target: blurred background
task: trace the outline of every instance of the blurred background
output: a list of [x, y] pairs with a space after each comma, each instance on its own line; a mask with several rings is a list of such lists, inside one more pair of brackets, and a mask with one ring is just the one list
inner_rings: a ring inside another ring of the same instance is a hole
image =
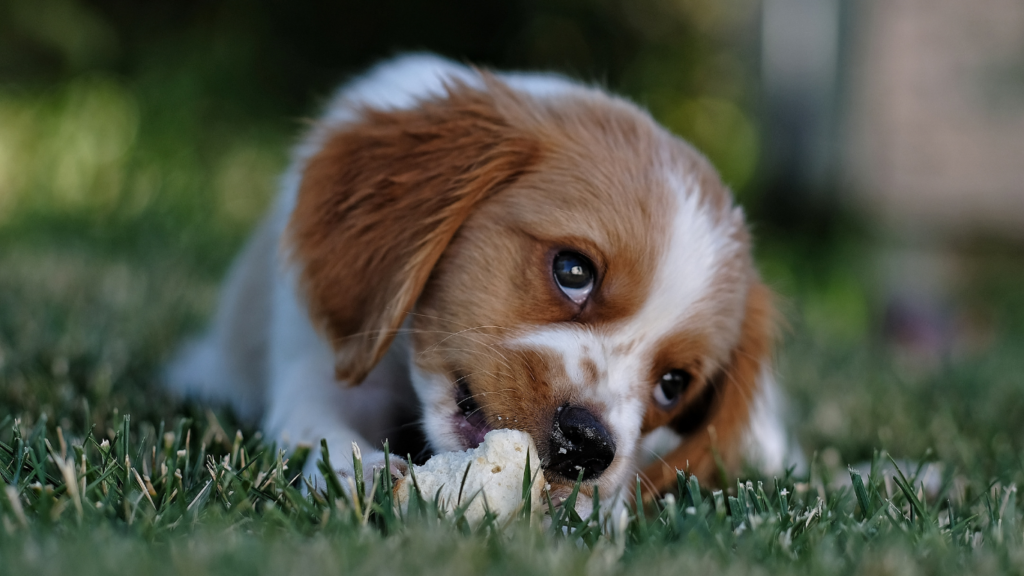
[[120, 410], [156, 420], [181, 411], [154, 386], [161, 364], [183, 337], [204, 325], [226, 266], [271, 199], [291, 143], [338, 83], [381, 58], [406, 50], [430, 50], [463, 61], [502, 68], [551, 69], [606, 86], [648, 108], [659, 121], [706, 152], [745, 207], [754, 228], [762, 273], [780, 296], [785, 319], [778, 368], [790, 395], [793, 424], [805, 449], [830, 467], [870, 456], [875, 447], [918, 458], [928, 451], [955, 465], [1002, 471], [1024, 448], [1024, 5], [1018, 0], [594, 0], [299, 2], [68, 0], [0, 0], [0, 414], [18, 414], [27, 422], [44, 415], [70, 429], [105, 423]]

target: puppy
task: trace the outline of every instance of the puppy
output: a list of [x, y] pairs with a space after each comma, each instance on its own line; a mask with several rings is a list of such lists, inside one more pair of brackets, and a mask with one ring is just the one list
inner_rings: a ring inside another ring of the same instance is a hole
[[[632, 482], [657, 443], [664, 454], [642, 471], [648, 491], [666, 488], [681, 468], [714, 482], [721, 464], [732, 471], [746, 458], [773, 470], [783, 467], [786, 443], [771, 366], [773, 301], [754, 268], [745, 218], [707, 160], [633, 104], [555, 74], [487, 73], [429, 55], [407, 55], [382, 64], [342, 87], [296, 149], [276, 204], [233, 266], [209, 334], [187, 347], [170, 367], [167, 380], [176, 391], [207, 401], [227, 403], [285, 447], [327, 439], [340, 474], [352, 474], [349, 445], [359, 443], [366, 470], [383, 465], [382, 441], [419, 424], [431, 452], [456, 451], [476, 446], [490, 429], [514, 427], [533, 436], [553, 495], [564, 494], [581, 475], [584, 492], [610, 495]], [[401, 457], [390, 456], [396, 475], [406, 466]]]

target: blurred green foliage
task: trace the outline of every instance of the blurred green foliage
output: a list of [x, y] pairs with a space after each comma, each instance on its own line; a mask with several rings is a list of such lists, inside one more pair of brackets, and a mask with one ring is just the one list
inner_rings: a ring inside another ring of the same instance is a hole
[[735, 39], [754, 36], [757, 3], [753, 0], [577, 1], [482, 3], [466, 1], [431, 2], [243, 3], [232, 0], [143, 3], [109, 0], [5, 0], [0, 3], [0, 223], [30, 214], [82, 218], [89, 229], [134, 221], [156, 212], [182, 226], [225, 226], [238, 235], [257, 218], [271, 195], [289, 143], [322, 99], [345, 77], [397, 51], [427, 49], [470, 62], [500, 67], [554, 69], [610, 85], [650, 107], [655, 116], [706, 151], [732, 185], [742, 190], [752, 181], [758, 158], [758, 129], [753, 110], [757, 95], [751, 46]]

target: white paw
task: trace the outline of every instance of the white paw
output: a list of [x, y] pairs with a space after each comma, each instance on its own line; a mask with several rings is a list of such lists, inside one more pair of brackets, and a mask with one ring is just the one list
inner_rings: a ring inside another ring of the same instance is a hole
[[[386, 459], [383, 451], [373, 451], [359, 454], [362, 465], [362, 473], [366, 494], [371, 493], [376, 472], [384, 469], [390, 463], [389, 473], [393, 482], [407, 474], [408, 470], [408, 465], [404, 459], [392, 454]], [[350, 495], [354, 492], [356, 485], [356, 472], [351, 455], [343, 456], [335, 455], [332, 450], [330, 463], [340, 482], [342, 488]], [[320, 464], [322, 457], [319, 449], [311, 453], [304, 467], [303, 475], [313, 489], [321, 492], [326, 491], [327, 483], [320, 469]]]
[[[407, 474], [408, 470], [408, 465], [404, 459], [392, 454], [386, 460], [384, 452], [374, 452], [362, 456], [362, 464], [363, 478], [368, 492], [372, 485], [376, 471], [385, 469], [390, 464], [389, 472], [393, 482]], [[335, 469], [344, 486], [349, 478], [353, 480], [357, 476], [353, 465], [340, 465], [334, 464]]]

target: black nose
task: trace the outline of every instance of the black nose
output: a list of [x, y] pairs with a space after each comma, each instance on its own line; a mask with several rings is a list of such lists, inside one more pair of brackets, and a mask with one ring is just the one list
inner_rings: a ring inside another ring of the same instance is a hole
[[588, 480], [598, 476], [606, 470], [613, 460], [615, 452], [615, 444], [609, 432], [593, 414], [585, 408], [567, 405], [559, 408], [554, 420], [550, 436], [549, 449], [550, 455], [545, 469], [555, 472], [568, 479], [575, 480], [579, 477], [580, 470], [583, 470], [583, 479]]

